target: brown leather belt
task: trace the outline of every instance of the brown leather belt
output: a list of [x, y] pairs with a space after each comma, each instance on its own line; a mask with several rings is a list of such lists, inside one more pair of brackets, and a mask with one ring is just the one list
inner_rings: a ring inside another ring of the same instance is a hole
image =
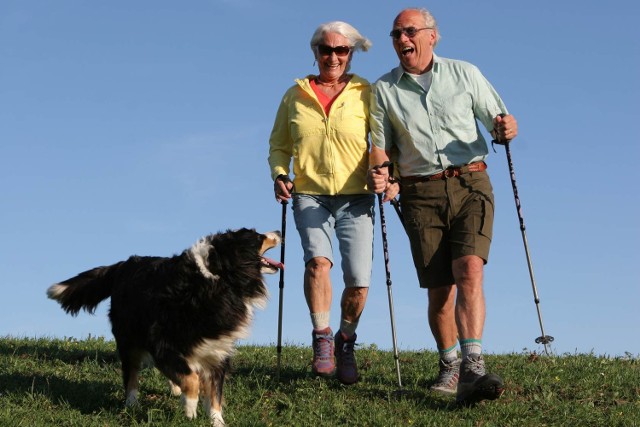
[[441, 172], [432, 175], [424, 176], [411, 176], [401, 177], [401, 182], [406, 183], [411, 183], [440, 180], [455, 177], [468, 173], [485, 171], [488, 167], [484, 161], [479, 161], [460, 167], [450, 167]]

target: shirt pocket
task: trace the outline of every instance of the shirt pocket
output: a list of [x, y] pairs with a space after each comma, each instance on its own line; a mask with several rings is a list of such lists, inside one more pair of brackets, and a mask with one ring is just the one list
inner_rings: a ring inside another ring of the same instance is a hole
[[289, 127], [291, 136], [294, 141], [298, 142], [308, 136], [320, 134], [325, 132], [325, 125], [323, 120], [323, 116], [318, 110], [318, 106], [312, 99], [305, 99], [297, 102], [290, 107], [289, 114]]
[[436, 115], [441, 119], [445, 127], [459, 134], [462, 140], [475, 140], [477, 136], [476, 133], [476, 122], [473, 110], [473, 99], [470, 93], [464, 91], [460, 91], [441, 98], [435, 110]]
[[369, 122], [368, 111], [365, 103], [358, 99], [347, 99], [345, 100], [338, 100], [338, 103], [334, 104], [330, 115], [331, 125], [337, 133], [344, 133], [360, 135], [365, 139], [369, 132]]

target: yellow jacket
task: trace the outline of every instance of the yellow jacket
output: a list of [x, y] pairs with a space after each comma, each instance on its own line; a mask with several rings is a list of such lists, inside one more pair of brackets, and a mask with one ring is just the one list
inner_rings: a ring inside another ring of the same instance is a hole
[[273, 179], [282, 174], [288, 175], [290, 171], [289, 166], [293, 157], [293, 167], [295, 192], [318, 195], [359, 194], [369, 193], [366, 187], [366, 175], [368, 166], [369, 144], [369, 101], [371, 88], [368, 81], [354, 74], [332, 105], [329, 115], [326, 115], [309, 82], [314, 76], [308, 76], [304, 79], [296, 79], [297, 84], [288, 89], [281, 101], [270, 138], [269, 162]]

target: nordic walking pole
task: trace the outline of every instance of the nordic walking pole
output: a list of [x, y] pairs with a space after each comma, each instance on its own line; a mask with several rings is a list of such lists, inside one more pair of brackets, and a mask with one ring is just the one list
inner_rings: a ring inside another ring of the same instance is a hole
[[515, 203], [521, 231], [532, 287], [539, 323], [542, 335], [535, 339], [536, 344], [544, 344], [545, 353], [549, 356], [548, 345], [554, 341], [554, 337], [545, 334], [540, 306], [540, 300], [538, 294], [536, 283], [534, 277], [533, 268], [529, 251], [525, 228], [524, 219], [522, 213], [521, 205], [518, 193], [510, 148], [510, 140], [502, 141], [496, 139], [491, 142], [501, 145], [504, 145], [509, 169], [511, 182], [514, 195]]
[[401, 378], [399, 356], [397, 346], [394, 310], [393, 306], [392, 285], [389, 262], [389, 256], [387, 236], [385, 215], [382, 198], [382, 194], [377, 194], [378, 199], [382, 237], [384, 258], [385, 264], [386, 282], [387, 286], [391, 326], [393, 345], [393, 351], [399, 388], [402, 389], [402, 383]]
[[[392, 291], [392, 284], [390, 270], [388, 244], [386, 225], [383, 202], [382, 193], [377, 194], [380, 216], [383, 250], [385, 265], [385, 269], [388, 298], [390, 315], [393, 346], [393, 351], [395, 362], [398, 384], [399, 388], [402, 389], [402, 383], [401, 378], [399, 356], [397, 346], [397, 342], [394, 311]], [[393, 164], [388, 161], [379, 166], [375, 166], [374, 168], [388, 167], [391, 175], [392, 173]], [[396, 210], [400, 216], [399, 206]], [[398, 206], [394, 202], [394, 207]]]
[[[281, 358], [282, 348], [281, 344], [282, 334], [283, 301], [284, 281], [284, 267], [280, 268], [279, 291], [279, 300], [278, 323], [277, 352], [277, 362], [276, 381], [280, 382]], [[286, 227], [286, 211], [288, 203], [285, 199], [282, 203], [282, 212], [281, 235], [281, 252], [280, 261], [283, 267], [284, 266], [285, 258], [285, 249]]]

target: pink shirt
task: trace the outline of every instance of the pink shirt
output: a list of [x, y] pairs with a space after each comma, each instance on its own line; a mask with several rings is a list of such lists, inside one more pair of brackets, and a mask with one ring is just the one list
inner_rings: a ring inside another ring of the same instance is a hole
[[315, 79], [310, 79], [310, 84], [319, 101], [324, 109], [326, 115], [328, 116], [332, 104], [339, 94], [339, 93], [333, 98], [331, 98], [327, 95], [320, 89], [316, 83]]

